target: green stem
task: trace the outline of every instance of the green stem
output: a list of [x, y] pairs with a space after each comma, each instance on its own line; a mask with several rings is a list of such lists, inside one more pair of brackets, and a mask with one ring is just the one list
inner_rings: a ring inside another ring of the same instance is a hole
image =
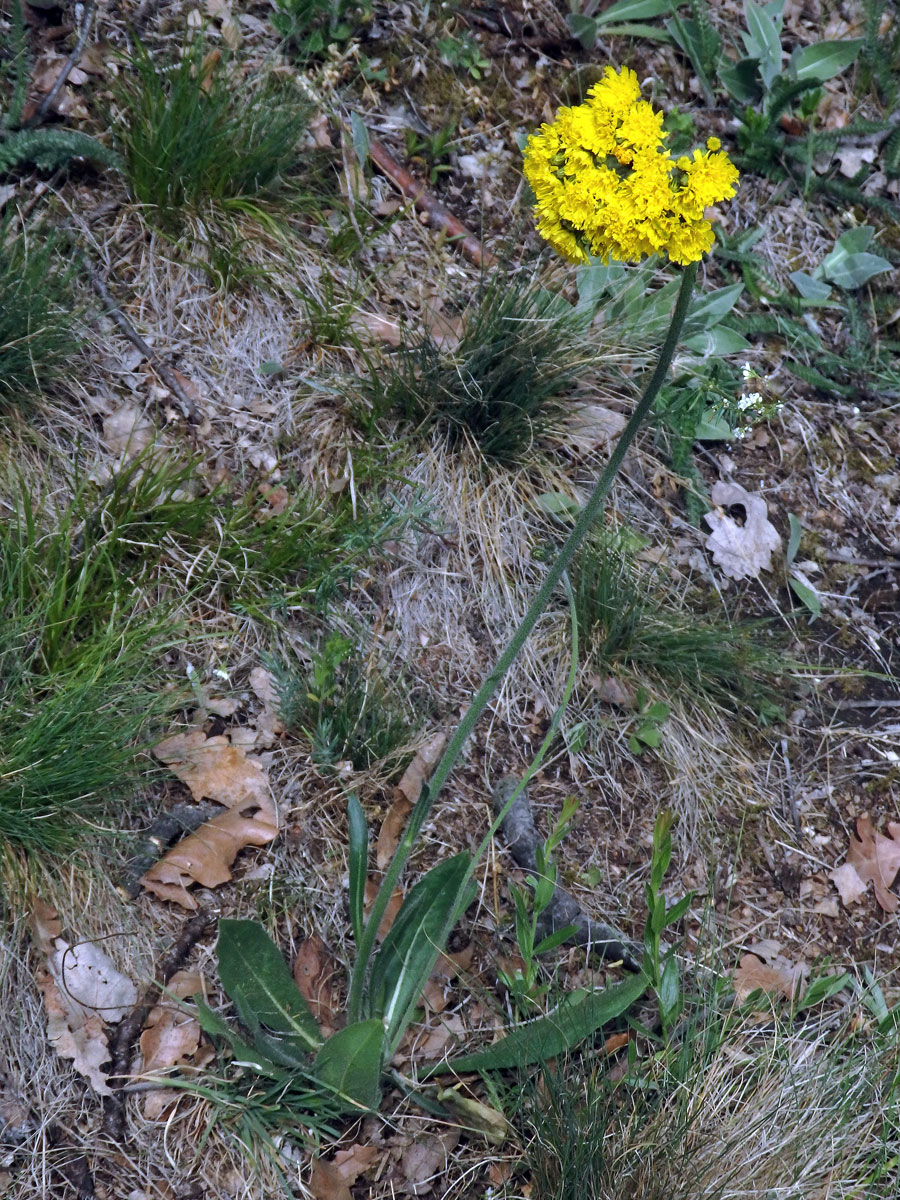
[[364, 985], [377, 933], [389, 902], [417, 838], [438, 794], [449, 776], [466, 741], [547, 605], [556, 587], [601, 510], [625, 456], [650, 410], [667, 375], [687, 315], [699, 264], [691, 263], [684, 269], [671, 323], [655, 369], [644, 393], [622, 433], [592, 492], [530, 606], [507, 646], [479, 689], [412, 811], [406, 828], [374, 901], [366, 927], [360, 942], [351, 980], [348, 1008], [350, 1022], [360, 1020]]

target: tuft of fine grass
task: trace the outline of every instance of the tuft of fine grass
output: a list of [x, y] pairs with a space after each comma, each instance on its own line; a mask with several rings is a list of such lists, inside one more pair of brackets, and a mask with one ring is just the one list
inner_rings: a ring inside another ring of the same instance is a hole
[[135, 790], [145, 769], [140, 762], [142, 736], [155, 716], [170, 705], [155, 684], [162, 617], [135, 614], [116, 578], [116, 562], [79, 544], [73, 532], [72, 508], [65, 509], [58, 523], [46, 526], [25, 492], [17, 510], [0, 525], [0, 841], [28, 852], [57, 852], [76, 844], [89, 824], [103, 821]]
[[112, 131], [124, 161], [124, 173], [134, 201], [154, 210], [163, 223], [178, 226], [182, 212], [202, 212], [212, 207], [245, 211], [250, 204], [285, 193], [288, 175], [296, 163], [298, 145], [307, 127], [311, 107], [296, 91], [268, 75], [245, 80], [215, 52], [205, 55], [202, 42], [196, 38], [177, 62], [163, 65], [138, 39], [134, 42], [129, 71], [122, 75], [115, 92], [119, 114]]
[[588, 361], [582, 321], [568, 306], [560, 306], [535, 282], [499, 270], [492, 274], [464, 313], [462, 334], [454, 350], [443, 348], [429, 331], [403, 343], [394, 357], [373, 366], [365, 388], [376, 416], [393, 412], [423, 430], [439, 428], [451, 444], [471, 443], [485, 458], [507, 466], [521, 461], [541, 436], [557, 426], [564, 410], [562, 399], [583, 374]]
[[74, 297], [71, 268], [62, 263], [57, 240], [40, 229], [17, 231], [8, 217], [0, 220], [0, 411], [29, 403], [44, 388], [60, 377], [80, 345], [76, 332], [78, 309]]
[[900, 1050], [896, 1035], [896, 1014], [890, 1014], [884, 1028], [822, 1010], [801, 1022], [775, 1013], [762, 1025], [759, 1012], [729, 1008], [721, 980], [682, 1023], [677, 1044], [632, 1060], [625, 1076], [615, 1081], [604, 1058], [583, 1056], [545, 1068], [537, 1081], [526, 1081], [516, 1104], [532, 1192], [546, 1200], [566, 1200], [574, 1196], [611, 1200], [627, 1194], [647, 1200], [738, 1200], [751, 1195], [801, 1200], [824, 1196], [880, 1198], [896, 1194], [898, 1175], [896, 1110], [900, 1094]]
[[662, 577], [653, 578], [639, 568], [623, 534], [597, 534], [584, 545], [575, 562], [571, 575], [578, 620], [585, 639], [586, 654], [605, 669], [617, 666], [660, 679], [687, 694], [730, 710], [748, 708], [764, 719], [774, 717], [781, 697], [778, 686], [785, 664], [765, 639], [766, 629], [758, 622], [731, 623], [720, 618], [699, 619], [676, 604], [667, 592]]

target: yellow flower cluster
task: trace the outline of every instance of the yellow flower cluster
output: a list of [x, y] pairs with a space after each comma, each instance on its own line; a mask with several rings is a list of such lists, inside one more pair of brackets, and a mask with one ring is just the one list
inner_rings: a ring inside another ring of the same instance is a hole
[[607, 66], [604, 79], [590, 89], [585, 104], [560, 109], [553, 124], [545, 124], [526, 144], [524, 170], [537, 199], [535, 212], [539, 233], [560, 253], [574, 262], [587, 262], [589, 253], [608, 262], [610, 258], [635, 262], [654, 252], [667, 254], [675, 263], [684, 264], [699, 260], [714, 242], [711, 224], [702, 218], [705, 207], [734, 195], [739, 174], [715, 138], [709, 138], [706, 149], [675, 160], [664, 147], [663, 114], [641, 99], [636, 74], [626, 67], [619, 73]]

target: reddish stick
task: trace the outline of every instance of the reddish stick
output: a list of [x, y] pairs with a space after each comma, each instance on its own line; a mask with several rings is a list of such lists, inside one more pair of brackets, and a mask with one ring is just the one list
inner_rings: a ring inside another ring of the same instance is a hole
[[370, 137], [369, 151], [372, 162], [396, 185], [405, 196], [413, 201], [418, 211], [425, 213], [431, 226], [445, 230], [448, 238], [476, 266], [495, 266], [498, 260], [446, 209], [437, 200], [431, 193], [392, 157], [383, 144]]

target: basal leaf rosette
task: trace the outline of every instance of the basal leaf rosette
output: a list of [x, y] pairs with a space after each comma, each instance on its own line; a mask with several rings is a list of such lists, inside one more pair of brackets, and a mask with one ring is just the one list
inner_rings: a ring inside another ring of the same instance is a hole
[[703, 216], [706, 207], [734, 195], [739, 174], [716, 138], [709, 138], [705, 149], [674, 159], [664, 146], [668, 134], [662, 129], [663, 115], [642, 99], [636, 73], [625, 67], [618, 73], [608, 65], [604, 79], [590, 89], [585, 104], [561, 108], [552, 124], [546, 124], [526, 143], [524, 171], [536, 197], [535, 215], [539, 232], [558, 252], [573, 262], [587, 262], [590, 254], [601, 259], [636, 262], [653, 253], [665, 254], [675, 263], [685, 265], [699, 260], [714, 242], [712, 226]]

